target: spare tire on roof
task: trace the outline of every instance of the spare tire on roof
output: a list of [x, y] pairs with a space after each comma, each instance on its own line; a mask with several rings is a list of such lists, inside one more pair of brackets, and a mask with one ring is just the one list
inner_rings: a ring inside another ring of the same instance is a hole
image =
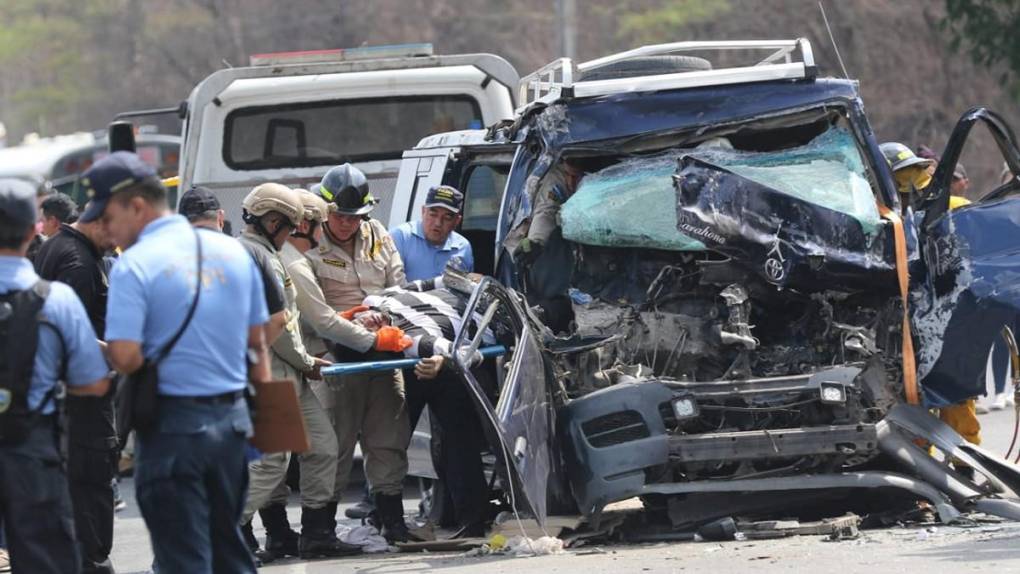
[[686, 72], [711, 70], [713, 65], [707, 60], [699, 57], [675, 55], [655, 56], [637, 57], [609, 64], [584, 71], [580, 75], [579, 81], [589, 81], [657, 75]]

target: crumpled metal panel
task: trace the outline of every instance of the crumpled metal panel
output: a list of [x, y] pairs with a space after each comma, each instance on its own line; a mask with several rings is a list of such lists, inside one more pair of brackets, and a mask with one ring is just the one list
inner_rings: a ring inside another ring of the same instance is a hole
[[688, 155], [679, 160], [678, 172], [675, 176], [677, 221], [679, 230], [702, 241], [712, 249], [732, 257], [771, 283], [781, 287], [791, 285], [813, 291], [831, 286], [885, 288], [892, 294], [896, 288], [893, 259], [887, 255], [887, 245], [892, 243], [886, 228], [875, 237], [869, 237], [857, 218], [777, 190], [739, 175], [729, 170]]
[[[777, 82], [616, 95], [559, 102], [529, 110], [519, 120], [510, 139], [520, 143], [505, 190], [496, 240], [497, 245], [504, 246], [511, 231], [520, 227], [531, 214], [529, 194], [561, 156], [565, 147], [579, 145], [594, 148], [604, 144], [608, 150], [621, 139], [656, 133], [678, 132], [704, 126], [723, 125], [830, 104], [848, 106], [855, 122], [868, 132], [869, 144], [877, 150], [861, 108], [857, 81], [819, 79], [809, 82]], [[497, 252], [497, 275], [505, 285], [518, 285], [518, 279], [505, 249]]]
[[[837, 79], [819, 79], [811, 82], [772, 82], [623, 94], [572, 100], [556, 105], [565, 108], [563, 112], [555, 111], [550, 114], [551, 105], [540, 113], [549, 117], [549, 123], [529, 122], [529, 126], [539, 123], [547, 140], [563, 145], [634, 136], [656, 132], [677, 131], [697, 126], [718, 125], [772, 114], [780, 110], [815, 107], [826, 102], [858, 100], [857, 82]], [[570, 121], [564, 124], [557, 122], [561, 114]]]
[[1020, 196], [972, 205], [946, 213], [928, 231], [925, 241], [924, 257], [928, 273], [913, 288], [912, 304], [914, 332], [918, 345], [918, 370], [926, 405], [943, 406], [985, 393], [985, 373], [989, 351], [1004, 326], [1015, 326], [1020, 312], [1020, 243], [1016, 240], [1020, 225]]
[[[951, 427], [931, 414], [928, 410], [912, 405], [900, 404], [891, 409], [884, 420], [885, 424], [891, 424], [906, 430], [913, 435], [924, 438], [954, 460], [958, 460], [978, 471], [1000, 488], [1008, 488], [1020, 494], [1020, 469], [1006, 460], [977, 445], [968, 442]], [[952, 494], [939, 481], [928, 481]]]
[[495, 408], [495, 413], [506, 451], [510, 454], [526, 498], [514, 496], [519, 504], [522, 500], [530, 507], [531, 513], [540, 523], [544, 523], [547, 513], [547, 485], [552, 469], [551, 441], [555, 419], [546, 382], [542, 351], [530, 330], [525, 329], [517, 345], [510, 371]]

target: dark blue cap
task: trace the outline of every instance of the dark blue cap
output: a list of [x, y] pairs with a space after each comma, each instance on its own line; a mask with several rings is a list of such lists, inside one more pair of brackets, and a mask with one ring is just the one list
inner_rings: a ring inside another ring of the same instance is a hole
[[178, 203], [178, 213], [189, 219], [203, 215], [211, 211], [216, 211], [222, 208], [218, 199], [210, 189], [200, 186], [195, 186], [182, 195]]
[[428, 192], [425, 203], [425, 207], [429, 208], [434, 207], [441, 207], [449, 210], [455, 213], [460, 213], [463, 207], [464, 196], [462, 192], [451, 186], [447, 185], [439, 185], [431, 188]]
[[0, 182], [0, 212], [14, 223], [22, 225], [27, 229], [35, 224], [37, 219], [36, 194], [36, 188], [24, 180], [13, 178], [2, 178]]
[[135, 153], [124, 151], [116, 151], [96, 162], [82, 175], [81, 184], [90, 200], [79, 220], [86, 223], [100, 219], [110, 198], [115, 193], [126, 190], [150, 178], [158, 179], [155, 169], [140, 159]]

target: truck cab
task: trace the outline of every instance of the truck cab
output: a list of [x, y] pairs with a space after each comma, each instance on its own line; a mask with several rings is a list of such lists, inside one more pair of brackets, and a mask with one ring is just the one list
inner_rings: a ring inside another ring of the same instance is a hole
[[199, 184], [217, 192], [230, 220], [240, 224], [242, 199], [255, 184], [270, 181], [306, 188], [317, 182], [329, 168], [348, 161], [356, 165], [370, 180], [373, 194], [381, 201], [373, 216], [388, 222], [402, 152], [430, 133], [480, 128], [512, 117], [515, 103], [513, 91], [519, 80], [516, 70], [502, 58], [491, 54], [433, 55], [430, 44], [255, 55], [250, 66], [224, 69], [213, 73], [194, 88], [185, 107], [180, 177], [183, 190]]

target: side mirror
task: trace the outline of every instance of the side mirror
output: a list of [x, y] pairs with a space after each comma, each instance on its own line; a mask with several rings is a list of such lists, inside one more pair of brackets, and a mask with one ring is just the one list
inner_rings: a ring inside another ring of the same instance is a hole
[[134, 127], [132, 123], [127, 121], [118, 120], [109, 124], [108, 129], [108, 148], [110, 152], [124, 151], [136, 152], [136, 144], [134, 134]]

